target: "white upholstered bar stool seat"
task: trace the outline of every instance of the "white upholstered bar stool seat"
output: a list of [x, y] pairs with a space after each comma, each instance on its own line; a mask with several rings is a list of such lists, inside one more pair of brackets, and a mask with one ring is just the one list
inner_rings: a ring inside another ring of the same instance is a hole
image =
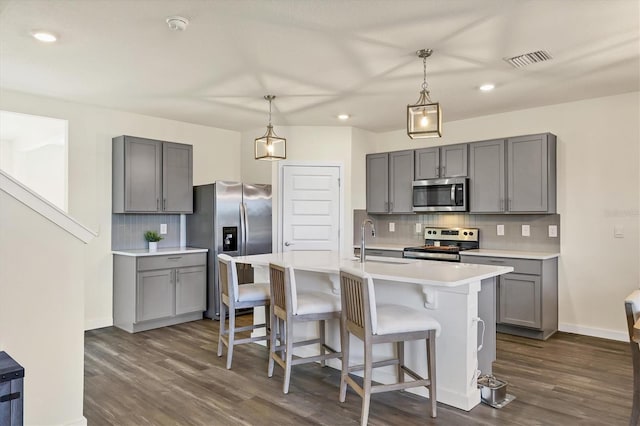
[[[368, 421], [370, 400], [370, 394], [422, 386], [428, 389], [431, 408], [431, 417], [436, 417], [436, 386], [435, 341], [441, 325], [425, 311], [399, 305], [387, 304], [376, 305], [375, 293], [372, 277], [360, 270], [343, 268], [340, 272], [341, 296], [342, 307], [341, 324], [342, 367], [339, 400], [344, 403], [346, 396], [347, 384], [362, 397], [361, 425], [366, 425]], [[426, 360], [427, 378], [423, 378], [406, 366], [404, 360], [404, 341], [426, 340]], [[372, 385], [373, 368], [396, 365], [397, 383], [391, 384]], [[349, 348], [350, 334], [364, 342], [364, 365], [349, 366]], [[373, 345], [380, 343], [396, 343], [396, 358], [373, 362]], [[351, 372], [364, 370], [362, 387], [349, 375]], [[405, 375], [414, 379], [405, 383]]]
[[[229, 256], [225, 254], [218, 254], [218, 266], [220, 301], [220, 322], [218, 348], [217, 355], [222, 357], [223, 346], [227, 346], [227, 357], [226, 368], [230, 369], [232, 364], [233, 350], [235, 345], [260, 341], [268, 341], [269, 335], [269, 321], [268, 308], [270, 301], [270, 288], [268, 283], [251, 283], [239, 285], [238, 280], [236, 262]], [[265, 306], [265, 323], [239, 327], [235, 327], [236, 310], [241, 309], [252, 308]], [[259, 328], [266, 328], [267, 331], [264, 336], [257, 336], [238, 339], [235, 333], [251, 331]], [[229, 328], [225, 328], [227, 309], [229, 313]]]
[[[340, 358], [341, 353], [325, 344], [325, 321], [340, 318], [341, 298], [332, 294], [314, 291], [298, 293], [294, 271], [292, 267], [276, 263], [270, 263], [270, 290], [271, 294], [270, 319], [272, 326], [270, 337], [270, 353], [268, 369], [268, 376], [272, 378], [275, 362], [284, 369], [283, 393], [288, 394], [292, 367], [299, 364], [319, 361], [323, 367], [327, 359]], [[293, 340], [293, 323], [308, 322], [317, 320], [319, 329], [318, 338], [295, 342]], [[293, 348], [318, 343], [320, 354], [316, 356], [293, 358]], [[278, 329], [280, 329], [278, 346], [276, 342]]]

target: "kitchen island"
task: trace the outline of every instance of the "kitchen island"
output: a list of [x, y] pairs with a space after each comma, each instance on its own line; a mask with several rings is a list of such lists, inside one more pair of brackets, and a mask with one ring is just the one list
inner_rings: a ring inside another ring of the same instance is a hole
[[[483, 374], [491, 372], [491, 364], [495, 358], [495, 277], [513, 271], [511, 267], [403, 259], [378, 258], [370, 257], [363, 264], [353, 257], [341, 256], [339, 252], [321, 251], [299, 251], [236, 257], [237, 262], [254, 265], [256, 281], [268, 281], [268, 263], [279, 262], [295, 267], [298, 291], [312, 290], [322, 290], [339, 294], [339, 271], [341, 267], [362, 269], [373, 277], [378, 303], [393, 303], [419, 309], [426, 309], [440, 323], [442, 330], [436, 341], [437, 348], [436, 352], [438, 401], [467, 411], [480, 403], [480, 393], [476, 386], [477, 371], [481, 370]], [[423, 341], [407, 343], [405, 347], [406, 365], [419, 374], [426, 375], [426, 349]], [[338, 321], [328, 322], [327, 331], [327, 343], [336, 349], [340, 347], [339, 326]], [[385, 367], [374, 371], [374, 380], [384, 383], [393, 383], [396, 379], [394, 367]], [[362, 343], [354, 339], [351, 344], [350, 365], [363, 363]], [[314, 325], [303, 325], [294, 329], [295, 341], [318, 335]], [[384, 359], [393, 354], [393, 345], [381, 344], [374, 347], [374, 359]], [[297, 353], [304, 356], [318, 354], [308, 352], [316, 349], [299, 347]], [[264, 310], [256, 311], [254, 321], [258, 323], [263, 321]], [[415, 388], [409, 391], [427, 396], [425, 388]], [[327, 364], [337, 369], [342, 367], [339, 359]], [[485, 329], [478, 333], [478, 324], [483, 322]], [[482, 343], [483, 347], [479, 361], [478, 346]], [[483, 334], [483, 342], [478, 341]]]

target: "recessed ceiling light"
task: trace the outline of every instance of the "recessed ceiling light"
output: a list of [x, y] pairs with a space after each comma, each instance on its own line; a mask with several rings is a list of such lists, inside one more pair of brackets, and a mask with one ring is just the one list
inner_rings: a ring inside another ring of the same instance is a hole
[[349, 119], [350, 117], [350, 115], [348, 114], [340, 114], [336, 117], [340, 120], [344, 121]]
[[57, 37], [53, 34], [48, 32], [39, 31], [35, 31], [31, 33], [33, 37], [42, 42], [51, 43], [56, 41]]
[[495, 87], [495, 85], [491, 83], [488, 83], [481, 85], [479, 88], [481, 91], [486, 92], [492, 91]]

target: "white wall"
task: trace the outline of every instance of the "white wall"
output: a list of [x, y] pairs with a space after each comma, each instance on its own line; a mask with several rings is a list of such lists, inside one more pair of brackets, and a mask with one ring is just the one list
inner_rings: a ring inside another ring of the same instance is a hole
[[[376, 135], [376, 152], [381, 152], [544, 132], [554, 133], [558, 138], [557, 156], [558, 212], [561, 216], [561, 256], [559, 260], [559, 322], [562, 330], [605, 337], [625, 339], [627, 335], [625, 319], [623, 313], [623, 298], [640, 285], [640, 245], [639, 232], [640, 210], [640, 92], [625, 94], [487, 116], [443, 124], [443, 137], [439, 139], [410, 140], [402, 130]], [[614, 228], [617, 224], [624, 227], [624, 238], [614, 238]], [[446, 104], [442, 110], [446, 119]], [[359, 178], [364, 180], [364, 173]]]
[[0, 89], [0, 109], [69, 120], [68, 159], [68, 212], [83, 224], [99, 233], [98, 237], [87, 246], [85, 261], [78, 266], [84, 268], [85, 290], [85, 323], [87, 329], [112, 325], [112, 266], [111, 243], [111, 138], [124, 134], [191, 144], [194, 148], [194, 184], [210, 183], [218, 179], [237, 180], [241, 179], [240, 166], [240, 133], [197, 125], [73, 103]]
[[[352, 131], [350, 127], [275, 126], [276, 135], [287, 139], [287, 160], [302, 161], [337, 162], [342, 163], [344, 171], [345, 203], [342, 210], [344, 215], [344, 227], [343, 250], [351, 251], [352, 242], [352, 211], [350, 191], [352, 182], [351, 173], [352, 156], [351, 147]], [[256, 183], [270, 183], [277, 187], [276, 179], [272, 180], [272, 176], [276, 176], [277, 162], [255, 160], [253, 146], [255, 138], [262, 135], [266, 129], [262, 128], [242, 133], [242, 181]], [[274, 204], [274, 215], [277, 215], [277, 205]]]
[[24, 391], [24, 425], [55, 425], [86, 424], [83, 413], [84, 343], [83, 325], [84, 321], [84, 243], [69, 234], [4, 192], [0, 190], [0, 350], [4, 350], [25, 368]]

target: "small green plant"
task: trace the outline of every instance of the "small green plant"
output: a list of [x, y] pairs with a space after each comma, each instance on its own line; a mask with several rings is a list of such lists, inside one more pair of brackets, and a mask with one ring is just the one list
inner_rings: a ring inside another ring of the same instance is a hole
[[144, 237], [147, 242], [157, 242], [163, 239], [156, 231], [147, 231], [144, 233]]

